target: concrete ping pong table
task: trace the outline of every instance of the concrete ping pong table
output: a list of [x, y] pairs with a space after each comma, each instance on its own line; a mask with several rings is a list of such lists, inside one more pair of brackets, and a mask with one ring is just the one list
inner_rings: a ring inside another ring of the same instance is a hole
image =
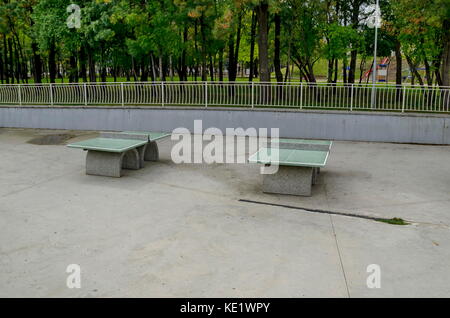
[[272, 193], [310, 196], [312, 185], [316, 183], [317, 176], [320, 172], [320, 168], [325, 166], [327, 161], [332, 141], [296, 139], [279, 139], [269, 143], [269, 147], [261, 148], [247, 160], [251, 163], [257, 163], [267, 165], [278, 165], [278, 170], [275, 174], [263, 174], [263, 192]]
[[144, 167], [144, 161], [155, 161], [159, 160], [159, 153], [156, 141], [171, 135], [167, 133], [155, 132], [144, 132], [130, 131], [128, 132], [101, 132], [100, 137], [70, 144], [66, 146], [73, 148], [80, 148], [87, 151], [86, 162], [86, 174], [116, 177], [121, 177], [122, 173], [122, 168], [127, 169], [138, 169]]

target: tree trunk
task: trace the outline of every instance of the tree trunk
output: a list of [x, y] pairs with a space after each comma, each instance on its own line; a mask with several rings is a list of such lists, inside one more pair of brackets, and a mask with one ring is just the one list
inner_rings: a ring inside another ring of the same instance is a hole
[[19, 55], [19, 50], [16, 41], [13, 40], [14, 50], [15, 54], [16, 66], [16, 77], [17, 83], [20, 83], [20, 81], [22, 78], [22, 72], [21, 63]]
[[0, 80], [1, 84], [4, 84], [4, 66], [3, 59], [0, 53]]
[[69, 78], [69, 82], [78, 82], [78, 71], [76, 58], [74, 54], [72, 54], [69, 59], [70, 65]]
[[256, 31], [256, 27], [257, 21], [255, 9], [253, 9], [252, 14], [251, 30], [250, 47], [250, 58], [249, 69], [250, 67], [249, 79], [250, 83], [253, 79], [254, 75], [254, 51], [255, 45]]
[[89, 81], [92, 82], [96, 82], [96, 78], [95, 63], [93, 54], [92, 49], [89, 49], [88, 52], [88, 58], [89, 76]]
[[14, 33], [16, 38], [18, 54], [20, 57], [20, 61], [18, 61], [18, 62], [20, 66], [19, 70], [21, 79], [22, 77], [22, 82], [25, 80], [26, 83], [28, 83], [28, 68], [26, 59], [23, 53], [23, 51], [22, 46], [21, 46], [19, 37], [17, 33]]
[[396, 66], [396, 83], [397, 85], [401, 85], [402, 83], [402, 63], [401, 46], [400, 41], [396, 40], [395, 47]]
[[261, 82], [270, 82], [269, 60], [268, 51], [268, 26], [269, 12], [269, 8], [268, 1], [264, 0], [257, 6], [258, 26], [258, 37], [259, 59], [259, 74]]
[[[347, 66], [346, 59], [344, 58], [342, 63], [343, 63], [342, 67], [343, 75], [343, 82], [345, 85], [348, 81], [347, 76]], [[353, 80], [354, 82], [354, 79]]]
[[232, 33], [229, 38], [228, 49], [229, 53], [228, 54], [228, 79], [230, 82], [235, 81], [236, 77], [236, 73], [235, 64], [236, 66], [235, 60], [234, 53], [235, 55], [234, 44], [234, 34]]
[[370, 76], [371, 72], [372, 74], [373, 68], [373, 61], [370, 65], [370, 67], [368, 75], [366, 78], [366, 84], [368, 84]]
[[101, 80], [102, 82], [106, 82], [107, 80], [107, 71], [105, 66], [102, 66], [101, 69]]
[[106, 82], [106, 70], [104, 54], [105, 56], [105, 50], [102, 43], [102, 45], [100, 47], [100, 72], [101, 82]]
[[148, 76], [149, 72], [148, 71], [148, 66], [146, 62], [145, 64], [144, 60], [141, 64], [141, 76], [140, 81], [144, 82], [148, 81]]
[[169, 71], [170, 81], [173, 81], [174, 74], [173, 69], [172, 55], [170, 55], [169, 58]]
[[202, 68], [201, 73], [202, 81], [207, 81], [207, 59], [206, 54], [207, 56], [206, 50], [207, 42], [206, 38], [205, 29], [206, 26], [204, 22], [204, 19], [203, 14], [200, 18], [200, 29], [202, 41], [201, 52], [202, 64]]
[[[442, 86], [450, 86], [450, 19], [445, 19], [443, 23], [444, 36], [443, 37], [443, 46], [441, 78]], [[443, 105], [446, 110], [450, 109], [450, 95], [448, 90], [443, 99]]]
[[8, 39], [8, 44], [9, 58], [10, 74], [11, 80], [11, 84], [14, 84], [15, 75], [14, 64], [13, 50], [12, 47], [11, 39]]
[[428, 86], [432, 86], [432, 77], [429, 63], [423, 48], [425, 40], [423, 36], [420, 39], [420, 46], [419, 46], [425, 68], [425, 75], [427, 83]]
[[151, 75], [152, 81], [155, 81], [156, 79], [156, 71], [154, 58], [153, 53], [150, 54], [151, 68]]
[[450, 86], [450, 19], [445, 19], [443, 23], [443, 29], [445, 33], [444, 38], [443, 48], [444, 46], [443, 52], [441, 70], [441, 76], [442, 86]]
[[311, 62], [308, 62], [307, 65], [307, 70], [306, 74], [308, 77], [308, 81], [311, 83], [315, 83], [316, 81], [316, 79], [314, 73], [313, 66]]
[[228, 77], [230, 82], [235, 81], [237, 76], [237, 69], [239, 49], [242, 25], [242, 15], [239, 15], [238, 22], [238, 26], [236, 32], [236, 42], [233, 41], [235, 41], [234, 37], [234, 33], [231, 34], [229, 38], [229, 56]]
[[364, 55], [361, 59], [360, 66], [359, 70], [360, 70], [359, 84], [363, 83], [362, 82], [362, 80], [364, 72], [366, 62], [366, 58]]
[[442, 86], [442, 80], [440, 72], [441, 66], [441, 56], [440, 56], [436, 58], [433, 63], [434, 73], [436, 77], [436, 81], [437, 85]]
[[[332, 57], [328, 59], [327, 76], [327, 82], [330, 83], [334, 80], [332, 80], [333, 72], [333, 68], [334, 60]], [[329, 41], [328, 39], [327, 42]]]
[[117, 68], [118, 67], [114, 66], [111, 71], [112, 73], [114, 83], [115, 82], [117, 82]]
[[[421, 76], [418, 72], [416, 68], [416, 66], [412, 61], [408, 55], [405, 55], [407, 61], [412, 73], [414, 75], [413, 79], [415, 77], [419, 80], [420, 85], [423, 86], [424, 84], [423, 80]], [[411, 85], [412, 83], [413, 85], [413, 80], [412, 81]]]
[[48, 61], [49, 74], [50, 78], [50, 83], [55, 83], [56, 75], [56, 58], [55, 60], [56, 54], [56, 50], [54, 41], [53, 39], [50, 45]]
[[234, 57], [234, 62], [235, 80], [237, 75], [237, 70], [239, 59], [239, 52], [241, 36], [242, 24], [242, 14], [240, 14], [238, 20], [238, 25], [236, 37], [236, 41]]
[[280, 43], [281, 23], [281, 19], [279, 14], [275, 14], [274, 18], [275, 28], [274, 50], [274, 65], [277, 82], [283, 82], [283, 76], [281, 70], [280, 49]]
[[354, 83], [355, 81], [355, 74], [357, 55], [357, 51], [355, 50], [351, 50], [350, 68], [348, 72], [348, 83]]
[[183, 43], [184, 45], [181, 56], [181, 64], [180, 68], [181, 72], [180, 77], [180, 81], [187, 81], [188, 79], [187, 73], [186, 56], [186, 47], [188, 40], [188, 30], [187, 26], [185, 26], [183, 32]]
[[34, 78], [34, 82], [37, 83], [41, 83], [42, 81], [42, 61], [41, 57], [38, 52], [38, 47], [37, 43], [33, 41], [31, 44], [31, 46], [33, 54], [33, 58], [34, 72], [33, 71]]
[[223, 50], [220, 50], [219, 53], [219, 60], [218, 64], [219, 70], [219, 82], [223, 82]]
[[285, 75], [284, 82], [288, 82], [288, 78], [289, 80], [291, 76], [290, 72], [290, 68], [291, 52], [291, 39], [289, 39], [288, 48], [288, 54], [286, 64], [286, 70]]
[[[359, 25], [359, 18], [360, 12], [361, 0], [354, 0], [350, 3], [352, 4], [351, 19], [352, 27], [353, 29], [357, 29]], [[348, 83], [354, 83], [355, 79], [356, 62], [357, 58], [357, 52], [356, 48], [353, 48], [351, 52], [350, 64], [350, 68], [348, 74]]]
[[133, 81], [136, 82], [137, 80], [136, 68], [136, 64], [135, 60], [133, 56], [131, 56], [131, 65], [132, 63], [131, 68], [132, 68], [131, 70], [133, 78]]
[[432, 76], [432, 72], [431, 72], [429, 63], [426, 57], [424, 58], [424, 62], [426, 74], [427, 85], [430, 87], [432, 86], [432, 80], [433, 82]]
[[151, 80], [153, 83], [156, 79], [154, 63], [153, 54], [151, 53], [149, 58], [148, 59], [149, 66], [148, 67], [148, 72]]
[[214, 67], [212, 55], [210, 52], [209, 57], [209, 67], [210, 77], [211, 81], [214, 81]]
[[399, 101], [402, 99], [402, 91], [401, 87], [402, 83], [402, 60], [401, 49], [401, 45], [399, 40], [395, 40], [395, 47], [396, 67], [396, 83], [397, 87], [396, 96], [396, 100]]
[[198, 57], [199, 53], [198, 46], [197, 42], [198, 32], [197, 20], [195, 20], [194, 25], [194, 42], [195, 56], [194, 61], [195, 65], [194, 66], [194, 80], [197, 81], [198, 73]]
[[5, 76], [6, 84], [9, 84], [9, 75], [8, 60], [7, 49], [6, 34], [3, 34], [3, 41], [4, 59], [4, 72]]
[[86, 60], [86, 56], [85, 47], [83, 46], [82, 45], [79, 52], [80, 70], [81, 76], [83, 80], [83, 82], [87, 82], [87, 73]]
[[334, 69], [334, 78], [333, 82], [336, 83], [337, 83], [338, 73], [338, 61], [337, 57], [334, 61], [335, 64]]
[[163, 66], [163, 62], [162, 55], [160, 55], [159, 58], [159, 75], [160, 81], [164, 81], [165, 80]]

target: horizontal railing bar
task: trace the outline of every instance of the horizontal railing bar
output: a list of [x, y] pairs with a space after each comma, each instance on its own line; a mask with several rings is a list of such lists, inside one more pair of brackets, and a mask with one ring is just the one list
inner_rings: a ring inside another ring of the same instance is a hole
[[0, 87], [34, 86], [50, 86], [48, 85], [60, 86], [95, 85], [95, 86], [102, 85], [110, 85], [112, 86], [124, 84], [128, 84], [151, 85], [164, 83], [164, 85], [170, 85], [183, 84], [185, 83], [193, 85], [204, 85], [206, 82], [209, 85], [219, 84], [224, 85], [253, 85], [277, 85], [283, 86], [290, 85], [301, 85], [339, 87], [349, 87], [353, 86], [362, 87], [374, 87], [372, 86], [387, 88], [397, 88], [406, 87], [422, 89], [432, 89], [436, 88], [445, 89], [450, 89], [450, 86], [440, 86], [435, 84], [431, 86], [415, 84], [413, 85], [404, 83], [400, 84], [388, 83], [378, 83], [374, 84], [370, 83], [347, 83], [339, 82], [335, 83], [323, 82], [262, 82], [234, 81], [233, 82], [227, 81], [130, 81], [128, 82], [83, 82], [61, 83], [33, 83], [25, 84], [27, 83], [13, 84], [0, 84]]
[[375, 85], [359, 83], [352, 84], [319, 82], [315, 83], [299, 82], [234, 82], [184, 81], [172, 82], [158, 81], [150, 82], [108, 82], [8, 84], [0, 85], [0, 104], [27, 105], [33, 104], [42, 105], [122, 105], [201, 106], [247, 107], [252, 108], [258, 107], [339, 110], [352, 111], [356, 110], [379, 111], [415, 112], [450, 112], [450, 87], [400, 85], [381, 83]]

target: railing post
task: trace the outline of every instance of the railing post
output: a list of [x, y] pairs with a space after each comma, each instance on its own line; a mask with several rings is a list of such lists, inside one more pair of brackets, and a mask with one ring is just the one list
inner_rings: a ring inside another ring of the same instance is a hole
[[165, 105], [165, 98], [164, 85], [164, 81], [161, 81], [161, 97], [162, 107], [166, 106]]
[[21, 84], [18, 84], [18, 98], [19, 104], [21, 107], [22, 103], [21, 90]]
[[208, 107], [208, 94], [207, 85], [207, 81], [205, 81], [205, 107]]
[[50, 92], [50, 104], [52, 107], [54, 103], [53, 98], [53, 86], [51, 82], [49, 86]]
[[351, 94], [350, 107], [350, 111], [354, 110], [353, 109], [353, 103], [354, 89], [354, 85], [352, 82], [351, 87]]
[[121, 89], [121, 105], [124, 106], [124, 88], [123, 81], [120, 85]]
[[303, 97], [303, 82], [299, 83], [301, 84], [300, 87], [300, 109], [302, 109], [303, 105], [303, 101], [302, 103]]
[[403, 91], [402, 94], [402, 112], [404, 112], [405, 108], [406, 92], [406, 87], [404, 84], [402, 90]]
[[85, 107], [86, 105], [87, 107], [88, 102], [87, 97], [87, 87], [86, 83], [83, 83], [84, 100]]
[[377, 98], [377, 89], [375, 82], [375, 77], [376, 71], [375, 69], [374, 76], [374, 84], [373, 82], [372, 87], [371, 104], [371, 108], [374, 109], [376, 108]]
[[251, 85], [251, 108], [254, 108], [254, 83], [252, 80]]

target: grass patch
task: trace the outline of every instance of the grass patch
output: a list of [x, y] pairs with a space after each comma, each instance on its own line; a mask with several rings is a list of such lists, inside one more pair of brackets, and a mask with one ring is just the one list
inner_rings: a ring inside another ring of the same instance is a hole
[[395, 225], [407, 225], [411, 224], [409, 223], [404, 220], [403, 219], [394, 217], [394, 218], [389, 219], [383, 218], [377, 218], [375, 219], [376, 221], [390, 224]]

